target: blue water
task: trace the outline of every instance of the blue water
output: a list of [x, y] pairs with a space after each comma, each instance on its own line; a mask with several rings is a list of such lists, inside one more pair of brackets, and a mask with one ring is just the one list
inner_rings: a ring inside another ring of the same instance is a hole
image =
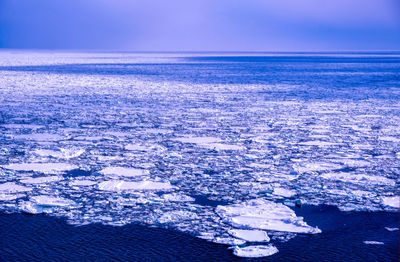
[[[213, 261], [358, 261], [398, 261], [399, 255], [399, 231], [390, 232], [383, 228], [387, 226], [396, 227], [399, 223], [399, 214], [387, 213], [352, 212], [340, 212], [336, 208], [328, 206], [314, 207], [295, 208], [297, 214], [306, 217], [311, 225], [318, 225], [325, 233], [316, 235], [301, 235], [277, 246], [281, 252], [271, 257], [255, 259], [246, 259], [233, 256], [226, 246], [215, 244], [174, 231], [165, 229], [145, 227], [133, 224], [120, 227], [103, 226], [98, 224], [88, 225], [77, 227], [67, 225], [63, 220], [42, 215], [0, 214], [0, 251], [3, 261], [80, 261], [84, 260], [91, 261]], [[363, 241], [371, 239], [384, 242], [384, 245], [365, 245]]]

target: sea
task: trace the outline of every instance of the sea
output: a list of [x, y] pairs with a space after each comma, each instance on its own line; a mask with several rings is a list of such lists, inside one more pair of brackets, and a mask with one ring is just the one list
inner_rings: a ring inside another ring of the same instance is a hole
[[68, 52], [45, 50], [0, 50], [0, 261], [399, 261], [400, 187], [400, 52], [196, 52]]

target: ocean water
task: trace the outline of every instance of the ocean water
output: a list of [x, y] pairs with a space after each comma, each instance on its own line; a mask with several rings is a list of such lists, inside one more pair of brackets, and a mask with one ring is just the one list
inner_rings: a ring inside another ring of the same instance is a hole
[[[82, 255], [103, 260], [228, 260], [243, 259], [233, 255], [251, 246], [275, 246], [280, 252], [260, 259], [275, 261], [301, 260], [306, 261], [396, 261], [398, 254], [400, 146], [400, 53], [73, 53], [12, 51], [0, 51], [0, 207], [2, 224], [0, 253], [8, 260], [28, 259], [28, 255], [37, 260], [64, 260], [69, 252], [68, 260], [75, 260]], [[267, 233], [270, 240], [250, 240], [261, 231]], [[232, 234], [249, 229], [250, 239]], [[44, 232], [45, 224], [53, 225]], [[98, 235], [97, 241], [88, 241]]]

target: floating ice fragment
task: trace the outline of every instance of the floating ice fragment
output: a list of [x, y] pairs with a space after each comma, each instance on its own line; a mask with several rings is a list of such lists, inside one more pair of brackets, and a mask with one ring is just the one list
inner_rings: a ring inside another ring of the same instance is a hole
[[64, 163], [15, 163], [13, 164], [5, 165], [1, 166], [6, 169], [18, 171], [31, 171], [45, 173], [55, 173], [68, 171], [79, 168], [75, 165]]
[[173, 140], [179, 141], [183, 143], [191, 143], [203, 145], [212, 143], [216, 143], [221, 141], [221, 139], [216, 137], [179, 137], [181, 138], [176, 138]]
[[14, 193], [23, 192], [27, 192], [32, 190], [32, 188], [24, 187], [26, 186], [17, 185], [16, 183], [12, 182], [6, 182], [8, 183], [4, 183], [0, 184], [0, 193]]
[[17, 199], [25, 196], [25, 194], [6, 194], [0, 193], [0, 201], [9, 201]]
[[337, 145], [337, 143], [333, 143], [324, 141], [316, 140], [311, 140], [313, 141], [302, 142], [298, 143], [301, 145], [308, 146], [313, 146], [326, 147], [333, 146]]
[[387, 142], [391, 142], [400, 143], [400, 138], [398, 138], [391, 136], [386, 136], [384, 137], [379, 137], [379, 140]]
[[30, 198], [31, 199], [29, 200], [38, 205], [45, 206], [52, 206], [63, 207], [70, 206], [75, 204], [75, 202], [69, 199], [62, 198], [60, 197], [54, 197], [46, 195], [41, 195], [39, 196], [34, 196]]
[[326, 162], [317, 162], [313, 163], [309, 163], [302, 165], [295, 165], [294, 168], [297, 172], [301, 173], [310, 172], [315, 172], [322, 171], [339, 169], [343, 167], [342, 165]]
[[116, 175], [128, 177], [142, 176], [148, 174], [148, 171], [143, 169], [134, 168], [120, 167], [108, 167], [104, 169], [99, 172], [105, 175]]
[[65, 139], [66, 139], [66, 137], [55, 134], [41, 133], [36, 133], [32, 134], [26, 134], [14, 135], [13, 138], [17, 140], [31, 140], [41, 142], [46, 142], [59, 141]]
[[173, 211], [164, 213], [158, 220], [159, 223], [170, 223], [177, 222], [185, 220], [190, 220], [199, 219], [199, 218], [196, 213], [191, 212], [182, 210], [177, 210], [179, 211]]
[[37, 125], [33, 124], [4, 124], [0, 126], [3, 127], [10, 129], [37, 129], [44, 128], [44, 126]]
[[31, 178], [20, 180], [21, 183], [28, 184], [39, 184], [53, 182], [59, 181], [63, 179], [62, 177], [58, 176], [50, 176], [46, 177], [41, 177]]
[[224, 151], [225, 150], [229, 151], [230, 150], [234, 151], [239, 150], [244, 150], [245, 148], [245, 147], [237, 145], [227, 144], [215, 143], [211, 143], [210, 144], [206, 144], [202, 145], [204, 146], [211, 149]]
[[323, 178], [329, 180], [336, 180], [340, 181], [353, 183], [358, 184], [374, 184], [389, 185], [393, 186], [395, 185], [395, 181], [382, 176], [375, 176], [360, 174], [356, 174], [340, 172], [335, 173], [331, 172], [333, 173], [326, 173], [321, 176]]
[[309, 226], [304, 222], [302, 217], [297, 217], [292, 209], [280, 203], [276, 203], [262, 199], [254, 199], [241, 204], [236, 204], [225, 206], [218, 205], [215, 212], [222, 218], [223, 222], [227, 223], [237, 228], [248, 229], [258, 229], [289, 232], [311, 234], [320, 233], [320, 229]]
[[254, 246], [240, 247], [236, 246], [233, 251], [233, 254], [240, 257], [250, 257], [254, 258], [259, 257], [263, 257], [270, 256], [279, 252], [279, 251], [275, 246], [271, 245], [257, 245], [259, 246]]
[[191, 202], [195, 201], [195, 199], [187, 195], [180, 194], [174, 193], [170, 193], [172, 194], [165, 194], [161, 197], [167, 201], [174, 202]]
[[382, 202], [384, 205], [396, 208], [400, 208], [400, 197], [398, 196], [394, 196], [392, 197], [384, 197], [382, 198]]
[[215, 238], [211, 241], [218, 244], [229, 245], [241, 245], [247, 242], [241, 239], [239, 239], [228, 237], [217, 237]]
[[71, 159], [77, 157], [78, 157], [84, 153], [85, 151], [85, 149], [62, 149], [64, 148], [57, 150], [39, 149], [34, 151], [34, 153], [40, 156], [46, 157], [50, 157], [66, 159]]
[[281, 187], [278, 187], [274, 188], [273, 194], [278, 196], [287, 197], [291, 197], [297, 194], [296, 193], [296, 192], [292, 190], [286, 189]]
[[129, 144], [125, 146], [126, 151], [127, 150], [134, 151], [148, 151], [148, 147], [140, 145], [134, 144]]
[[68, 184], [71, 186], [90, 186], [98, 183], [94, 182], [96, 181], [86, 180], [74, 180], [76, 181], [72, 181]]
[[33, 214], [45, 213], [49, 213], [53, 212], [55, 208], [65, 208], [72, 207], [76, 205], [76, 203], [72, 200], [59, 197], [54, 197], [46, 195], [42, 195], [38, 196], [30, 197], [30, 201], [26, 202], [25, 201], [20, 203], [20, 209], [25, 212]]
[[231, 229], [227, 232], [234, 237], [245, 240], [245, 241], [254, 242], [268, 242], [271, 240], [270, 239], [265, 231], [259, 230], [251, 230], [235, 229]]
[[384, 243], [383, 242], [375, 241], [363, 241], [364, 244], [371, 245], [384, 245]]
[[143, 190], [170, 190], [176, 188], [173, 186], [168, 182], [156, 182], [150, 181], [132, 182], [128, 182], [120, 180], [108, 180], [110, 181], [105, 181], [100, 183], [97, 187], [101, 190], [112, 191], [117, 191], [134, 190], [138, 191]]
[[393, 231], [397, 231], [400, 229], [397, 227], [385, 227], [385, 229], [392, 232]]

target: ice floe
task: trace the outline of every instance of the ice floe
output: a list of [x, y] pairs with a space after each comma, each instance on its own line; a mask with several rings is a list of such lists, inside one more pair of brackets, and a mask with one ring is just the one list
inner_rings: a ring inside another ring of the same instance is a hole
[[231, 237], [217, 237], [213, 239], [212, 242], [219, 244], [228, 245], [241, 245], [246, 243], [246, 241], [244, 240]]
[[32, 134], [25, 134], [15, 135], [12, 137], [16, 140], [29, 140], [41, 142], [48, 142], [59, 141], [64, 139], [68, 139], [65, 137], [57, 134], [39, 133], [36, 133]]
[[177, 211], [173, 211], [164, 213], [161, 217], [158, 218], [158, 222], [161, 223], [173, 223], [179, 221], [188, 220], [192, 220], [197, 219], [199, 218], [197, 214], [193, 212], [181, 210]]
[[72, 186], [91, 186], [97, 184], [97, 182], [89, 180], [76, 180], [69, 182], [69, 185]]
[[316, 162], [314, 163], [298, 164], [294, 166], [294, 168], [297, 172], [301, 173], [310, 172], [317, 172], [321, 171], [334, 170], [342, 168], [343, 166], [341, 165], [329, 162]]
[[44, 213], [51, 213], [58, 208], [72, 208], [76, 206], [76, 203], [72, 200], [60, 197], [56, 197], [45, 195], [42, 195], [38, 196], [34, 196], [29, 199], [29, 201], [24, 201], [20, 203], [19, 208], [23, 211], [27, 213], [35, 214]]
[[106, 168], [105, 168], [100, 171], [99, 172], [105, 175], [114, 175], [126, 177], [134, 177], [147, 175], [149, 172], [146, 170], [137, 168], [119, 167], [108, 167]]
[[8, 183], [4, 183], [0, 184], [0, 193], [12, 193], [27, 192], [32, 190], [32, 188], [27, 187], [19, 185], [14, 182], [6, 182]]
[[382, 176], [375, 176], [362, 174], [358, 174], [339, 172], [335, 172], [337, 173], [329, 172], [331, 173], [326, 173], [321, 176], [322, 178], [332, 180], [336, 180], [358, 184], [362, 183], [363, 184], [378, 184], [394, 186], [395, 185], [395, 181]]
[[136, 144], [129, 144], [125, 146], [126, 151], [127, 150], [136, 151], [148, 151], [149, 149], [149, 147]]
[[383, 197], [382, 199], [382, 203], [387, 206], [389, 206], [395, 208], [400, 208], [400, 196], [393, 196], [391, 197]]
[[85, 149], [66, 149], [62, 148], [58, 150], [40, 149], [38, 149], [34, 151], [34, 153], [40, 156], [47, 157], [51, 157], [65, 159], [71, 159], [77, 157], [78, 157], [84, 153], [85, 151]]
[[363, 241], [364, 244], [371, 245], [384, 245], [384, 243], [379, 241]]
[[275, 195], [285, 197], [291, 197], [297, 194], [296, 193], [296, 192], [292, 190], [287, 189], [279, 187], [275, 187], [277, 188], [274, 188], [273, 193]]
[[397, 231], [400, 229], [397, 227], [385, 227], [385, 229], [392, 232], [393, 231]]
[[99, 183], [98, 188], [99, 190], [112, 191], [123, 191], [132, 190], [136, 191], [147, 190], [153, 190], [157, 191], [170, 190], [176, 188], [173, 186], [168, 182], [162, 182], [146, 181], [134, 182], [130, 182], [119, 180], [108, 180], [110, 181], [106, 181]]
[[45, 173], [55, 173], [64, 172], [76, 169], [79, 167], [77, 166], [72, 164], [64, 163], [16, 163], [7, 165], [0, 166], [6, 169], [17, 171], [29, 171]]
[[302, 217], [297, 217], [292, 209], [282, 204], [262, 199], [253, 199], [255, 200], [250, 200], [241, 204], [235, 204], [226, 206], [218, 205], [215, 212], [221, 217], [224, 222], [241, 229], [257, 229], [279, 231], [310, 234], [321, 233], [320, 229], [309, 226], [306, 222], [304, 222]]
[[274, 246], [270, 244], [271, 245], [265, 245], [250, 246], [242, 247], [236, 246], [233, 251], [233, 254], [237, 256], [242, 257], [254, 258], [270, 256], [275, 254], [279, 252], [279, 250]]
[[175, 193], [172, 193], [168, 194], [163, 194], [162, 197], [164, 200], [172, 202], [191, 202], [195, 201], [195, 199], [187, 195]]
[[29, 178], [20, 180], [21, 183], [28, 184], [41, 184], [53, 182], [59, 181], [63, 179], [61, 176], [48, 176], [46, 177], [41, 177]]
[[234, 237], [245, 240], [245, 241], [254, 242], [268, 242], [271, 240], [270, 239], [267, 234], [267, 232], [260, 230], [253, 230], [235, 229], [231, 229], [227, 231], [229, 232], [228, 233]]

